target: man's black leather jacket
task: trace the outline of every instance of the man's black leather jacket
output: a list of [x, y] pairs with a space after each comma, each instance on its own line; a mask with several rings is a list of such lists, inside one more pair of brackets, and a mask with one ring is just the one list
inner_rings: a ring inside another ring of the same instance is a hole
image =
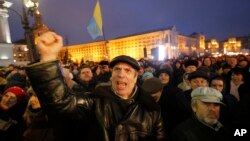
[[[94, 115], [95, 120], [90, 121], [96, 121], [94, 125], [98, 125], [95, 133], [91, 134], [93, 138], [90, 140], [100, 140], [111, 141], [115, 140], [120, 141], [155, 140], [165, 140], [166, 138], [165, 131], [163, 125], [160, 109], [150, 96], [142, 92], [140, 88], [136, 89], [136, 97], [130, 99], [125, 102], [129, 103], [125, 112], [119, 108], [119, 102], [122, 102], [122, 99], [119, 99], [112, 90], [110, 86], [101, 86], [95, 90], [91, 95], [76, 95], [67, 88], [63, 78], [59, 61], [52, 61], [50, 62], [38, 63], [30, 65], [26, 68], [26, 71], [33, 88], [37, 94], [43, 108], [50, 118], [59, 118], [80, 119], [85, 120], [91, 118], [86, 118], [86, 116]], [[120, 116], [120, 118], [116, 118]]]

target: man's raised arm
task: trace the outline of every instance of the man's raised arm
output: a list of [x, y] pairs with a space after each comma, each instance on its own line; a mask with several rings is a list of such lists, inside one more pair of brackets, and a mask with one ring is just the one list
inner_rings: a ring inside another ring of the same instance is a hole
[[57, 59], [57, 56], [59, 52], [63, 45], [62, 37], [58, 35], [54, 32], [53, 32], [50, 31], [43, 34], [39, 37], [38, 38], [37, 43], [37, 47], [36, 45], [37, 50], [40, 55], [41, 62], [54, 60]]

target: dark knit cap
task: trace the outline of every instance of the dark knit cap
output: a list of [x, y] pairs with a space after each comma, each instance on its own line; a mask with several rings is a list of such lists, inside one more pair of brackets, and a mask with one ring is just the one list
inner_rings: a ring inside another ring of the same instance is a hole
[[8, 77], [8, 81], [17, 81], [22, 83], [26, 83], [26, 76], [22, 74], [18, 73], [16, 73], [11, 76], [10, 77], [9, 79]]
[[198, 70], [196, 71], [195, 71], [189, 74], [188, 76], [188, 80], [191, 80], [197, 78], [205, 78], [203, 79], [209, 80], [209, 77], [207, 73], [203, 71]]
[[201, 66], [196, 70], [201, 71], [202, 71], [209, 74], [210, 72], [210, 71], [209, 67], [205, 66]]
[[138, 71], [140, 68], [140, 67], [137, 61], [133, 58], [129, 56], [123, 55], [119, 55], [121, 56], [118, 56], [112, 59], [109, 65], [110, 68], [113, 68], [117, 63], [121, 62], [126, 63], [130, 65], [135, 69]]
[[146, 92], [150, 94], [156, 93], [157, 92], [163, 89], [163, 86], [159, 78], [155, 77], [151, 77], [153, 78], [150, 78], [144, 81], [142, 85], [142, 89]]
[[190, 66], [194, 66], [198, 67], [198, 61], [196, 60], [188, 60], [184, 62], [184, 66], [186, 67]]
[[109, 65], [109, 62], [104, 60], [100, 62], [99, 65]]

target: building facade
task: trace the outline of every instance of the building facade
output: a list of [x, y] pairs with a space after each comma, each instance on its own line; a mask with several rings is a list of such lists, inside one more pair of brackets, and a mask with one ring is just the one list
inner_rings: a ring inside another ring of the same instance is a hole
[[236, 37], [232, 37], [228, 39], [229, 40], [223, 42], [224, 55], [225, 54], [230, 54], [228, 55], [233, 54], [239, 54], [241, 50], [241, 42], [239, 39], [238, 41]]
[[[180, 35], [178, 33], [175, 26], [172, 27], [155, 31], [122, 37], [106, 41], [82, 44], [78, 45], [66, 46], [62, 49], [59, 55], [59, 58], [62, 59], [65, 57], [65, 53], [67, 52], [71, 60], [75, 62], [80, 62], [81, 60], [88, 61], [86, 60], [98, 62], [102, 60], [110, 60], [115, 57], [119, 55], [128, 55], [136, 59], [147, 58], [152, 59], [166, 59], [178, 57], [181, 53], [189, 54], [195, 51], [200, 51], [200, 48], [204, 49], [205, 43], [205, 39], [204, 35], [200, 35], [195, 37]], [[155, 54], [151, 51], [158, 48], [160, 48], [158, 52], [160, 54]], [[162, 56], [161, 58], [157, 57]]]
[[212, 54], [216, 54], [220, 52], [219, 46], [219, 42], [214, 38], [210, 39], [210, 40], [211, 41], [207, 42], [207, 50]]

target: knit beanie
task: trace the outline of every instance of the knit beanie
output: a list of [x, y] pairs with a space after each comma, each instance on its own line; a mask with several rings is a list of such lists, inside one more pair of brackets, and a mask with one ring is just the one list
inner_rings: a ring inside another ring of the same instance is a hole
[[8, 92], [10, 92], [14, 94], [15, 94], [16, 98], [17, 96], [17, 101], [20, 101], [24, 99], [26, 95], [26, 92], [21, 88], [16, 86], [12, 86], [14, 87], [11, 87], [5, 90], [4, 93], [5, 94]]
[[154, 77], [153, 73], [149, 72], [145, 72], [142, 76], [141, 78], [142, 78], [143, 81], [146, 77], [151, 77], [149, 78]]

